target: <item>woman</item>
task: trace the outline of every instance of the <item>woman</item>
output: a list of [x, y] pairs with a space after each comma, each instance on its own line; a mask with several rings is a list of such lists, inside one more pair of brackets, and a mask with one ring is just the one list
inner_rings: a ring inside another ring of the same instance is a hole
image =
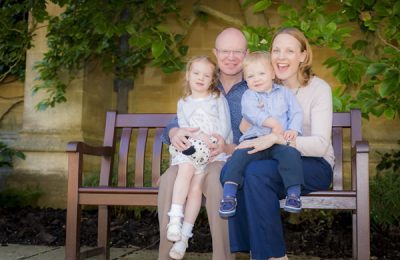
[[[302, 191], [302, 195], [312, 191], [328, 189], [332, 180], [334, 160], [333, 149], [331, 144], [332, 104], [331, 88], [325, 81], [313, 75], [311, 68], [312, 54], [310, 46], [304, 35], [298, 30], [294, 28], [286, 28], [280, 30], [274, 35], [271, 48], [271, 60], [277, 78], [283, 85], [292, 90], [301, 105], [304, 114], [303, 127], [303, 135], [291, 140], [284, 140], [282, 136], [271, 134], [242, 142], [237, 148], [253, 148], [254, 152], [266, 149], [275, 144], [286, 144], [295, 147], [301, 155], [305, 182]], [[229, 219], [229, 231], [231, 252], [251, 251], [251, 259], [270, 259], [279, 258], [286, 259], [286, 248], [283, 233], [283, 227], [281, 221], [279, 200], [285, 197], [285, 189], [277, 168], [277, 163], [272, 160], [253, 161], [246, 169], [243, 188], [238, 194], [238, 206], [236, 216]]]

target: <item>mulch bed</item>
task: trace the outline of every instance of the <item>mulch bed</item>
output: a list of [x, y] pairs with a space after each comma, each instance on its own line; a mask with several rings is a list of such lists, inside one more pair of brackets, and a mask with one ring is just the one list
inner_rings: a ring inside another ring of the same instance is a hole
[[[288, 252], [295, 255], [309, 255], [318, 256], [324, 259], [335, 258], [351, 258], [352, 248], [351, 213], [342, 212], [325, 218], [310, 218], [313, 220], [300, 220], [301, 224], [291, 224], [291, 216], [283, 214]], [[65, 227], [66, 211], [59, 209], [23, 207], [25, 208], [0, 208], [0, 240], [1, 246], [5, 246], [9, 243], [36, 245], [65, 246]], [[152, 210], [132, 211], [126, 211], [114, 207], [111, 219], [111, 246], [116, 247], [128, 247], [154, 249], [158, 249], [158, 221], [156, 211]], [[371, 234], [371, 254], [376, 259], [400, 259], [400, 229], [384, 232], [375, 229]], [[211, 237], [205, 212], [201, 212], [195, 226], [194, 236], [190, 241], [188, 251], [197, 252], [211, 252]], [[84, 210], [82, 214], [81, 239], [81, 245], [95, 246], [97, 229], [97, 212], [93, 210]]]

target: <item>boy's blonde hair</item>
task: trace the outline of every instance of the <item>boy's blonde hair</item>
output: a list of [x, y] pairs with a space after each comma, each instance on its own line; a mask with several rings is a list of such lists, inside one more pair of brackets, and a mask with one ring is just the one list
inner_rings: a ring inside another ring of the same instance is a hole
[[271, 62], [270, 53], [265, 51], [253, 51], [255, 52], [248, 53], [244, 59], [243, 62], [243, 69], [244, 77], [246, 77], [247, 73], [247, 68], [249, 65], [250, 64], [257, 62], [259, 62], [267, 64], [269, 67], [269, 69], [273, 70]]
[[[297, 74], [298, 79], [301, 85], [303, 86], [307, 85], [310, 79], [313, 75], [315, 75], [312, 70], [312, 52], [311, 47], [307, 39], [302, 32], [298, 29], [293, 27], [288, 27], [290, 28], [283, 28], [277, 31], [273, 37], [271, 42], [273, 42], [276, 37], [281, 34], [286, 34], [290, 35], [296, 39], [300, 44], [300, 51], [302, 52], [306, 51], [306, 57], [304, 61], [300, 64]], [[280, 83], [279, 81], [278, 79], [278, 83]], [[271, 47], [272, 49], [272, 44]]]
[[[190, 71], [193, 64], [193, 63], [203, 61], [208, 62], [212, 67], [212, 71], [213, 69], [211, 84], [208, 90], [210, 94], [215, 94], [218, 98], [220, 94], [220, 92], [218, 88], [217, 89], [218, 72], [217, 68], [216, 63], [207, 56], [205, 55], [201, 55], [203, 56], [195, 56], [193, 57], [187, 62], [186, 67], [186, 73], [187, 75]], [[184, 99], [192, 94], [192, 92], [188, 81], [185, 76], [184, 84], [183, 99]]]

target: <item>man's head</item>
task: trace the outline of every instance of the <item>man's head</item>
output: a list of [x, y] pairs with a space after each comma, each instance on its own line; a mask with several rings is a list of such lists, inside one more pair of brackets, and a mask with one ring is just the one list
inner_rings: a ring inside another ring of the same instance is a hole
[[215, 43], [215, 47], [213, 50], [214, 54], [216, 57], [218, 66], [220, 70], [220, 73], [229, 76], [233, 76], [237, 75], [242, 72], [242, 63], [245, 56], [247, 52], [247, 42], [245, 37], [243, 33], [239, 30], [235, 28], [227, 28], [220, 33], [217, 37]]
[[273, 68], [271, 64], [271, 60], [270, 55], [268, 52], [261, 51], [258, 51], [247, 54], [243, 62], [243, 67], [244, 77], [247, 82], [249, 88], [257, 92], [269, 92], [272, 88], [272, 83], [275, 76]]

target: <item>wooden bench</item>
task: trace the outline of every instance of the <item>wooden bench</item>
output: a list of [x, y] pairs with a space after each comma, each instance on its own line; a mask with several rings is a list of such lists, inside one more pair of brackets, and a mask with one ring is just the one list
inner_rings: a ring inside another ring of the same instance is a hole
[[[118, 114], [108, 111], [106, 121], [103, 147], [94, 147], [81, 142], [70, 142], [67, 147], [68, 159], [68, 191], [66, 241], [66, 259], [83, 259], [98, 255], [100, 259], [110, 259], [109, 237], [110, 233], [108, 208], [112, 205], [139, 206], [156, 206], [158, 193], [157, 182], [160, 176], [160, 167], [162, 159], [162, 144], [160, 139], [163, 129], [176, 114]], [[332, 190], [316, 192], [302, 197], [304, 208], [317, 209], [339, 209], [352, 210], [353, 218], [353, 259], [370, 259], [369, 203], [368, 142], [362, 141], [361, 130], [361, 114], [359, 110], [353, 110], [348, 113], [334, 113], [333, 122], [332, 137], [336, 160]], [[80, 232], [81, 210], [82, 205], [93, 205], [98, 206], [98, 247], [80, 253]], [[83, 173], [84, 155], [101, 156], [101, 165], [99, 183], [97, 187], [83, 187]], [[347, 147], [351, 152], [351, 185], [350, 189], [344, 190], [343, 179], [343, 159], [344, 151]], [[134, 184], [127, 182], [129, 154], [133, 133], [137, 133], [135, 155]], [[151, 160], [151, 185], [144, 187], [144, 166], [146, 150], [146, 146], [152, 145]], [[116, 173], [112, 173], [114, 152], [116, 153], [118, 160]], [[117, 186], [111, 186], [112, 174], [117, 174]], [[350, 129], [350, 141], [344, 133], [345, 127]], [[148, 138], [149, 129], [153, 129], [151, 134], [153, 138]], [[149, 139], [154, 140], [151, 145]], [[343, 146], [346, 141], [348, 146]]]

